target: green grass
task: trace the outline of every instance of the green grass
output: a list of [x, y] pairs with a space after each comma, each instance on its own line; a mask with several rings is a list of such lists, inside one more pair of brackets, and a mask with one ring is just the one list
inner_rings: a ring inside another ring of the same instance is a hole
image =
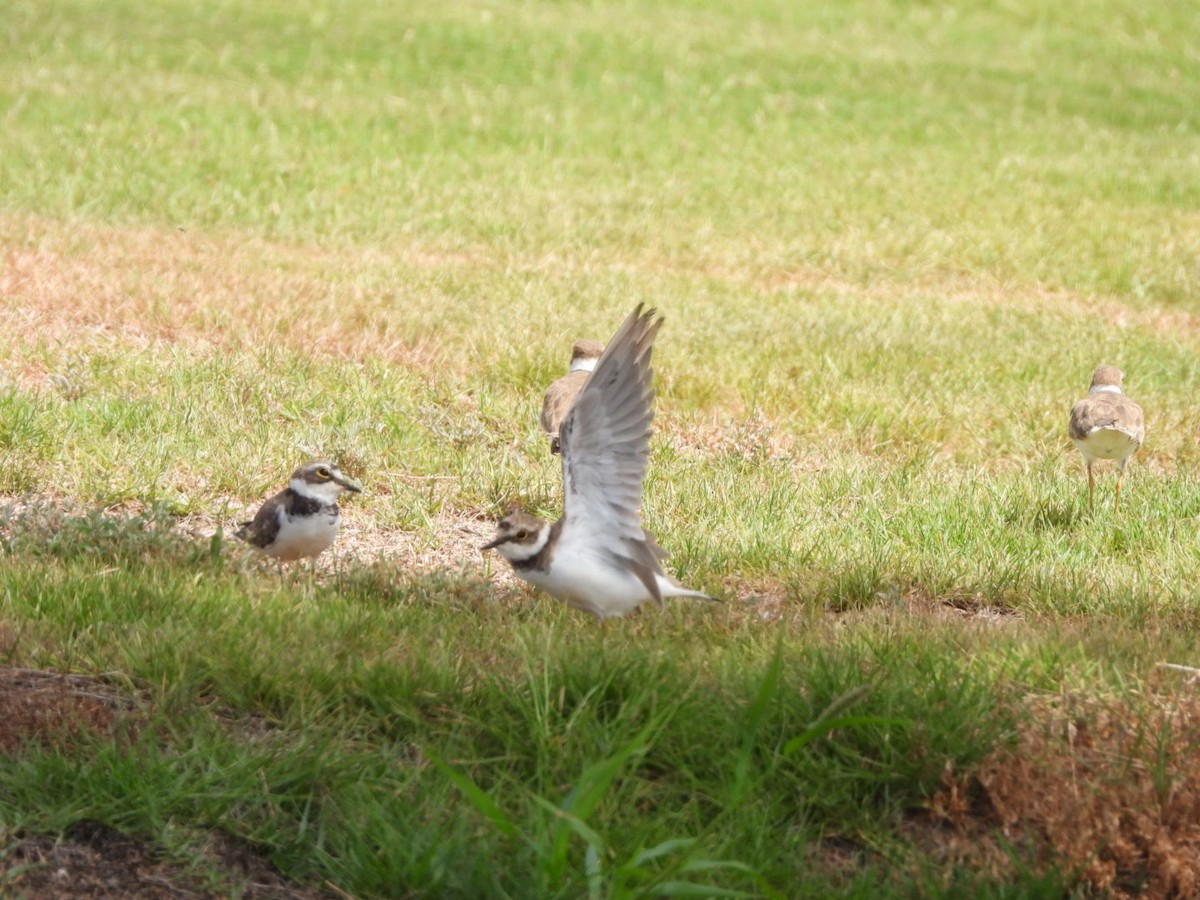
[[856, 283], [963, 271], [1018, 282], [1145, 294], [1147, 300], [1184, 301], [1194, 290], [1195, 210], [1200, 195], [1186, 171], [1196, 138], [1197, 61], [1186, 4], [1066, 4], [1053, 11], [979, 4], [966, 11], [876, 1], [796, 10], [793, 4], [562, 4], [441, 4], [318, 6], [304, 16], [283, 5], [80, 4], [18, 4], [11, 10], [3, 73], [12, 106], [1, 143], [9, 170], [8, 206], [33, 212], [251, 231], [291, 240], [386, 243], [403, 236], [534, 259], [543, 254], [757, 268], [813, 267]]
[[[682, 880], [781, 895], [823, 883], [809, 870], [805, 849], [828, 833], [852, 835], [899, 864], [908, 852], [889, 833], [936, 785], [947, 762], [965, 768], [1012, 732], [1013, 712], [1003, 700], [1013, 679], [1031, 687], [1057, 684], [1064, 663], [1050, 644], [1032, 649], [1001, 638], [964, 650], [952, 629], [928, 634], [905, 621], [834, 643], [818, 617], [773, 636], [750, 621], [705, 648], [695, 642], [696, 617], [682, 608], [611, 631], [548, 604], [533, 612], [499, 603], [474, 579], [408, 576], [395, 566], [357, 568], [299, 598], [296, 586], [241, 569], [210, 543], [173, 540], [154, 517], [105, 526], [50, 517], [56, 529], [77, 540], [43, 541], [38, 519], [19, 523], [6, 570], [7, 616], [23, 622], [22, 656], [28, 663], [118, 673], [144, 687], [147, 722], [133, 741], [87, 744], [73, 752], [34, 749], [4, 762], [3, 816], [11, 828], [53, 832], [86, 815], [184, 850], [207, 829], [220, 828], [266, 851], [296, 877], [326, 879], [356, 894], [387, 896], [413, 888], [447, 896], [578, 896], [587, 889], [622, 897]], [[587, 834], [598, 846], [592, 888], [578, 833]], [[670, 851], [638, 863], [639, 856], [669, 840]], [[889, 880], [882, 871], [853, 878], [865, 885]], [[83, 530], [102, 532], [86, 547], [78, 538]]]
[[[1019, 845], [1008, 877], [944, 857], [911, 827], [943, 782], [1011, 744], [1035, 695], [1152, 693], [1157, 662], [1200, 663], [1194, 398], [1200, 389], [1198, 351], [1200, 69], [1191, 8], [1179, 2], [1017, 3], [511, 2], [146, 4], [15, 0], [0, 38], [0, 495], [81, 506], [9, 516], [0, 571], [0, 647], [13, 664], [109, 674], [141, 693], [138, 737], [27, 749], [0, 761], [0, 835], [62, 832], [81, 817], [102, 820], [188, 858], [215, 828], [262, 849], [291, 877], [365, 896], [576, 896], [735, 895], [1060, 896], [1081, 878]], [[560, 510], [559, 471], [535, 425], [540, 396], [576, 336], [606, 338], [641, 300], [666, 313], [655, 356], [658, 407], [645, 514], [684, 583], [721, 595], [721, 607], [682, 604], [602, 627], [541, 597], [493, 585], [472, 546], [435, 573], [389, 551], [401, 535], [429, 548], [520, 501], [545, 516]], [[225, 528], [312, 455], [331, 455], [369, 488], [346, 507], [350, 523], [384, 536], [329, 576], [276, 578], [224, 542], [173, 534], [180, 515]], [[1100, 471], [1096, 508], [1089, 511], [1082, 463], [1064, 436], [1067, 413], [1099, 362], [1117, 363], [1147, 414], [1148, 440], [1130, 464], [1120, 514], [1112, 515], [1113, 472]]]

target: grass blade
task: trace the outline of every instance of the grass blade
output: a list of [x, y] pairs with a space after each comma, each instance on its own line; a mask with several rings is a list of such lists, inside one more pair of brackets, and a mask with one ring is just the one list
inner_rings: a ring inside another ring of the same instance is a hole
[[759, 729], [765, 717], [770, 703], [778, 689], [782, 671], [783, 630], [781, 628], [777, 637], [776, 646], [754, 699], [750, 707], [744, 737], [735, 768], [734, 783], [731, 795], [731, 806], [739, 803], [746, 789], [754, 747], [757, 739]]
[[520, 832], [512, 821], [492, 798], [470, 778], [431, 754], [426, 754], [435, 767], [445, 775], [476, 810], [495, 825], [504, 834], [511, 837], [520, 837]]

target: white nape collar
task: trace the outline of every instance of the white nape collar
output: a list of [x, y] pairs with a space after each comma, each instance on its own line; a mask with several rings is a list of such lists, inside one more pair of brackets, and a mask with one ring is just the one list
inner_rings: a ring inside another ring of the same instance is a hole
[[1090, 388], [1089, 394], [1108, 393], [1122, 394], [1121, 388], [1116, 385], [1097, 385]]
[[595, 358], [583, 358], [572, 360], [568, 372], [583, 371], [590, 372], [594, 371], [596, 364], [599, 361]]

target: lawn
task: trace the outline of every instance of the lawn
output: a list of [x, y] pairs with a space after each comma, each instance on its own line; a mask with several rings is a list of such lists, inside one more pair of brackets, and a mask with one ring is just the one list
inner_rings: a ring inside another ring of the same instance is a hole
[[[642, 897], [1193, 895], [1200, 891], [1200, 704], [1190, 666], [1200, 666], [1200, 462], [1193, 397], [1200, 391], [1200, 53], [1191, 6], [1179, 2], [821, 3], [745, 0], [339, 3], [11, 0], [0, 33], [0, 716], [0, 892], [30, 897], [77, 896]], [[677, 602], [602, 625], [520, 584], [482, 544], [512, 502], [549, 517], [561, 510], [560, 469], [536, 423], [542, 395], [578, 337], [608, 338], [638, 301], [666, 316], [654, 353], [658, 413], [643, 511], [678, 577], [724, 602]], [[367, 489], [347, 502], [337, 551], [279, 574], [230, 537], [236, 524], [312, 456], [331, 457]], [[1119, 365], [1148, 425], [1114, 513], [1115, 467], [1099, 466], [1095, 508], [1065, 421], [1099, 363]]]

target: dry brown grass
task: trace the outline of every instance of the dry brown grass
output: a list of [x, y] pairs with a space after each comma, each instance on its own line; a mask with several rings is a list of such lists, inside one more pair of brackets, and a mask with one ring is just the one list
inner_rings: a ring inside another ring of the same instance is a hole
[[992, 754], [975, 773], [965, 777], [947, 770], [943, 789], [933, 799], [929, 815], [937, 827], [928, 832], [915, 828], [922, 839], [939, 843], [944, 857], [1002, 875], [1013, 865], [1000, 837], [1041, 868], [1050, 866], [1075, 877], [1089, 889], [1112, 897], [1200, 897], [1200, 697], [1190, 688], [1159, 691], [1149, 684], [1144, 694], [1105, 698], [1070, 695], [1035, 700], [1015, 746]]
[[[661, 430], [669, 436], [675, 450], [699, 457], [731, 457], [747, 460], [792, 460], [798, 452], [796, 436], [788, 431], [783, 424], [769, 419], [758, 409], [744, 415], [727, 413], [718, 418], [715, 414], [705, 420], [694, 420], [684, 423], [677, 421], [665, 423]], [[820, 460], [806, 455], [799, 464], [806, 471], [816, 471], [823, 467]]]
[[[947, 273], [894, 283], [882, 278], [869, 285], [834, 280], [826, 271], [749, 267], [721, 267], [699, 262], [596, 260], [587, 257], [516, 261], [494, 258], [481, 249], [471, 251], [396, 240], [387, 246], [369, 249], [287, 245], [236, 235], [193, 234], [183, 230], [58, 221], [0, 216], [0, 326], [14, 334], [34, 334], [63, 344], [100, 337], [140, 344], [177, 340], [238, 345], [267, 338], [322, 353], [378, 358], [422, 366], [455, 364], [444, 355], [435, 328], [453, 299], [440, 295], [433, 282], [410, 288], [413, 276], [502, 268], [590, 272], [601, 266], [609, 274], [631, 267], [649, 277], [704, 278], [768, 293], [800, 286], [831, 296], [852, 296], [870, 302], [903, 302], [906, 295], [937, 296], [944, 302], [1024, 309], [1058, 317], [1096, 316], [1120, 328], [1139, 327], [1160, 335], [1200, 332], [1200, 317], [1186, 311], [1140, 310], [1125, 302]], [[491, 322], [482, 322], [466, 340], [486, 342]]]
[[68, 346], [82, 340], [111, 339], [139, 346], [162, 340], [238, 346], [271, 340], [325, 354], [367, 356], [429, 367], [441, 361], [437, 342], [427, 333], [415, 335], [408, 327], [414, 304], [410, 297], [397, 309], [398, 282], [381, 274], [391, 269], [456, 267], [474, 265], [469, 258], [406, 245], [392, 248], [387, 256], [362, 252], [343, 257], [314, 247], [295, 248], [256, 239], [212, 237], [150, 228], [116, 228], [92, 224], [0, 219], [0, 235], [7, 247], [0, 258], [0, 328]]
[[83, 735], [103, 735], [116, 737], [125, 734], [132, 721], [128, 715], [135, 705], [127, 695], [105, 680], [95, 677], [4, 666], [0, 670], [0, 722], [5, 723], [0, 732], [0, 753], [12, 754], [26, 743], [62, 747], [72, 746]]

